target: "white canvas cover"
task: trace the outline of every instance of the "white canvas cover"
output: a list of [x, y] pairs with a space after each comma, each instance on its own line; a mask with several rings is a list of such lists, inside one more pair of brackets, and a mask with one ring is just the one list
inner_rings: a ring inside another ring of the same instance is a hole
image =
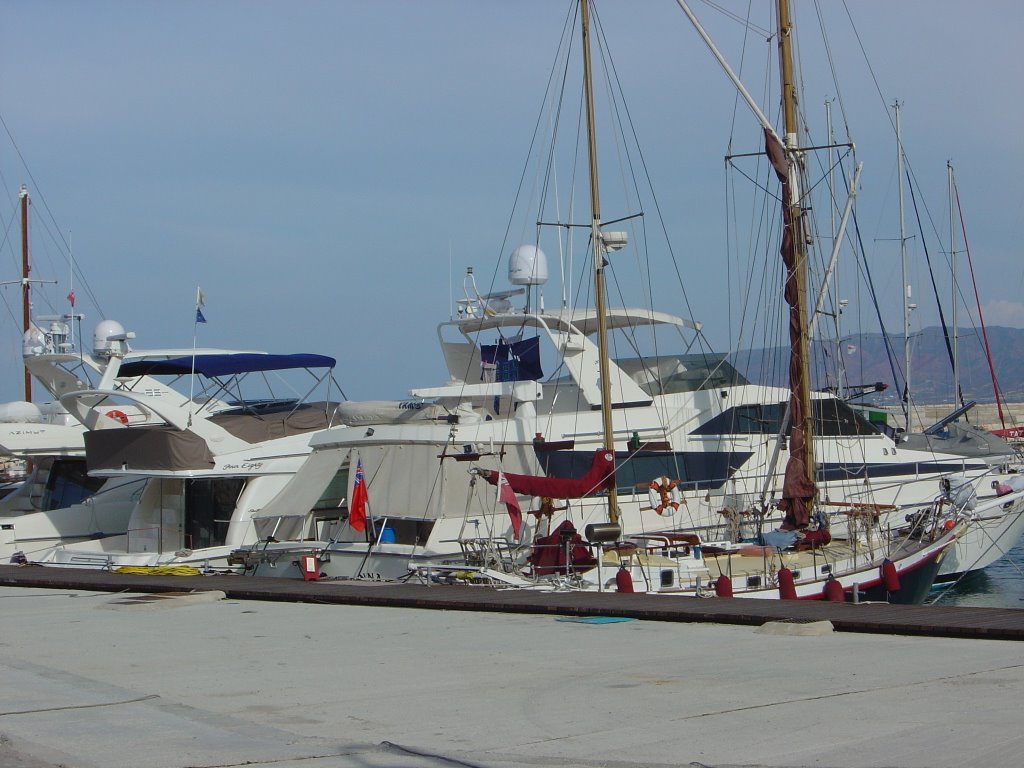
[[490, 508], [495, 504], [494, 489], [484, 482], [476, 488], [476, 501], [471, 500], [471, 463], [439, 458], [446, 446], [433, 444], [378, 444], [315, 450], [286, 487], [252, 517], [258, 537], [263, 540], [272, 535], [277, 541], [300, 540], [311, 534], [312, 524], [310, 511], [339, 471], [348, 470], [347, 488], [350, 495], [358, 460], [362, 461], [368, 495], [368, 516], [380, 521], [390, 517], [395, 518], [429, 520], [441, 517], [464, 517], [469, 507], [478, 515], [482, 504]]
[[[444, 447], [428, 444], [393, 444], [361, 447], [352, 451], [350, 473], [354, 473], [357, 457], [362, 459], [369, 497], [369, 514], [376, 518], [392, 516], [406, 518], [432, 519], [441, 516], [442, 488], [442, 461], [438, 458]], [[350, 486], [355, 475], [350, 474]], [[455, 463], [448, 460], [445, 464]]]
[[313, 452], [288, 484], [261, 509], [253, 514], [252, 518], [259, 540], [272, 536], [279, 540], [297, 540], [303, 538], [310, 512], [338, 471], [347, 461], [349, 452], [344, 449], [333, 449]]

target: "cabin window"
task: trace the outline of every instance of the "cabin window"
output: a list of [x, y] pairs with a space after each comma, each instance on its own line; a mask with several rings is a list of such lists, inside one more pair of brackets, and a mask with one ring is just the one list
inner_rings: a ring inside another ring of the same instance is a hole
[[815, 426], [816, 434], [823, 436], [875, 435], [879, 430], [860, 414], [855, 411], [846, 403], [837, 399], [814, 400], [812, 406], [815, 417]]
[[[747, 434], [759, 434], [774, 435], [782, 432], [782, 419], [786, 412], [787, 403], [771, 404], [753, 404], [736, 406], [728, 409], [694, 430], [692, 434], [726, 435]], [[870, 435], [877, 434], [877, 430], [862, 416], [839, 399], [812, 400], [815, 435], [824, 437]]]
[[613, 361], [649, 395], [671, 394], [743, 385], [750, 383], [720, 354], [686, 354], [682, 355], [654, 356], [617, 359]]
[[347, 498], [348, 490], [349, 467], [345, 466], [337, 472], [313, 506], [311, 511], [318, 513], [339, 510]]
[[674, 572], [670, 570], [662, 570], [660, 573], [660, 584], [662, 588], [669, 588], [673, 586], [674, 582]]
[[103, 478], [92, 478], [87, 475], [85, 460], [55, 460], [50, 467], [41, 510], [46, 511], [66, 508], [80, 503], [94, 494], [102, 487], [105, 481]]
[[349, 531], [346, 536], [336, 540], [346, 542], [367, 542], [379, 540], [383, 543], [390, 543], [414, 546], [421, 546], [425, 545], [432, 531], [435, 521], [431, 519], [410, 519], [390, 517], [369, 517], [364, 532]]
[[785, 411], [777, 404], [750, 404], [729, 408], [694, 430], [693, 434], [719, 434], [723, 435], [740, 434], [778, 434], [781, 430], [781, 414]]

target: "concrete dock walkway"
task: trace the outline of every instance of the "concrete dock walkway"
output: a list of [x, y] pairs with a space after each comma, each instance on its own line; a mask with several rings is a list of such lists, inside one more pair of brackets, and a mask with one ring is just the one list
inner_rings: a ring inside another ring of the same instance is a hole
[[90, 767], [116, 768], [257, 765], [275, 768], [325, 768], [421, 766], [892, 766], [903, 767], [1017, 766], [1024, 751], [1024, 658], [1014, 642], [822, 632], [826, 625], [731, 626], [635, 620], [594, 623], [554, 616], [220, 599], [221, 593], [167, 596], [75, 590], [0, 587], [0, 765], [5, 768]]

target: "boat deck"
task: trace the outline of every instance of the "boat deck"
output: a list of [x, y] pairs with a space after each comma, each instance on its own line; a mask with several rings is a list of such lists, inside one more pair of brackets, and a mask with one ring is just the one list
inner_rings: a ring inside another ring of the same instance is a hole
[[653, 621], [759, 625], [769, 622], [806, 623], [829, 620], [836, 631], [960, 638], [1024, 640], [1024, 610], [1013, 609], [893, 605], [882, 603], [832, 603], [821, 601], [789, 601], [742, 598], [698, 598], [640, 594], [566, 592], [546, 592], [459, 585], [442, 586], [348, 581], [309, 581], [229, 575], [180, 576], [123, 574], [92, 570], [0, 565], [0, 586], [90, 590], [104, 592], [158, 593], [219, 590], [231, 599], [467, 611], [598, 617], [622, 617]]

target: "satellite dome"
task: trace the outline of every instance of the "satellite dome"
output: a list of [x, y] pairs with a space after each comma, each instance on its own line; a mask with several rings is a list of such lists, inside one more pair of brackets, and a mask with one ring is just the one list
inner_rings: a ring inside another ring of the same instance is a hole
[[23, 356], [32, 356], [45, 354], [48, 352], [45, 334], [40, 328], [33, 323], [29, 330], [24, 333], [23, 340]]
[[526, 244], [518, 247], [512, 252], [509, 258], [508, 276], [511, 284], [516, 285], [542, 285], [548, 281], [548, 269], [546, 256], [541, 249], [533, 245]]
[[93, 336], [93, 345], [94, 353], [100, 356], [108, 355], [119, 346], [119, 344], [124, 342], [126, 338], [126, 333], [124, 327], [116, 321], [112, 320], [103, 320], [96, 326]]
[[38, 423], [42, 421], [42, 415], [40, 410], [35, 404], [24, 401], [14, 401], [0, 404], [0, 422], [9, 423]]

